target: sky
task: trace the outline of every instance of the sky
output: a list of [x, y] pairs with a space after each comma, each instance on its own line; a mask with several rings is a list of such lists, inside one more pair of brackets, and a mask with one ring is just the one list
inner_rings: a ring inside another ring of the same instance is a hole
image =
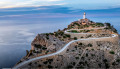
[[[114, 11], [114, 8], [118, 13], [120, 6], [120, 0], [0, 0], [0, 18], [13, 17], [17, 17], [28, 16], [26, 15], [30, 16], [31, 14], [31, 16], [35, 14], [42, 15], [46, 14], [45, 15], [46, 17], [49, 13], [51, 15], [55, 13], [58, 15], [62, 15], [61, 14], [64, 16], [63, 14], [70, 14], [79, 13], [87, 10], [91, 11], [89, 10], [100, 10], [113, 9], [108, 11], [111, 11], [109, 12]], [[74, 15], [72, 16], [77, 16], [75, 15]], [[36, 16], [34, 17], [39, 17], [37, 16]], [[107, 11], [105, 12], [107, 12], [110, 13]]]
[[66, 7], [71, 7], [71, 9], [103, 9], [114, 8], [118, 8], [120, 5], [120, 1], [118, 0], [0, 0], [0, 8], [9, 8], [24, 7], [34, 7], [47, 6], [60, 5]]

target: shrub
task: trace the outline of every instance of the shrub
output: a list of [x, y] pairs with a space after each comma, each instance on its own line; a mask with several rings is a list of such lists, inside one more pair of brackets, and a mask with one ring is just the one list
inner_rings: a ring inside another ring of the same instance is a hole
[[46, 64], [49, 62], [46, 61], [42, 63]]
[[72, 24], [74, 25], [81, 26], [77, 23]]
[[120, 62], [120, 59], [116, 59], [116, 62]]
[[110, 27], [112, 25], [110, 23], [106, 23], [105, 22], [106, 26]]
[[73, 66], [72, 65], [68, 65], [67, 68], [73, 68]]
[[74, 65], [77, 63], [73, 62], [73, 66]]
[[33, 64], [31, 63], [27, 64], [30, 66]]
[[91, 37], [93, 35], [88, 35], [87, 38]]
[[64, 33], [65, 32], [61, 31], [57, 33], [60, 35], [63, 35]]
[[86, 54], [86, 57], [88, 57], [88, 54]]
[[114, 61], [112, 64], [113, 66], [117, 64], [115, 63]]
[[51, 35], [55, 35], [53, 33], [49, 33]]
[[45, 54], [46, 54], [50, 51], [46, 51]]
[[79, 57], [74, 57], [77, 59], [79, 59]]
[[111, 54], [115, 54], [115, 52], [113, 51], [108, 52]]
[[49, 33], [46, 33], [46, 36], [49, 36]]
[[53, 62], [53, 59], [48, 59], [49, 64], [50, 63]]
[[83, 45], [83, 43], [79, 43], [79, 45]]
[[35, 44], [33, 45], [37, 48], [41, 48], [40, 49], [43, 47], [39, 44]]
[[77, 51], [77, 46], [75, 46], [75, 47]]
[[104, 25], [103, 23], [96, 23], [96, 26], [101, 27], [105, 26]]
[[49, 39], [49, 36], [46, 36], [46, 39]]
[[102, 60], [104, 61], [105, 64], [107, 61], [107, 59]]
[[71, 30], [72, 33], [80, 33], [76, 30]]
[[90, 30], [85, 30], [86, 32], [90, 32]]
[[89, 43], [88, 46], [90, 47], [94, 46], [93, 45]]
[[66, 50], [69, 51], [69, 49]]
[[107, 63], [105, 63], [105, 65], [106, 69], [107, 69], [111, 66]]
[[76, 50], [71, 50], [74, 52]]
[[65, 36], [70, 38], [70, 35], [69, 34], [65, 34]]
[[41, 49], [45, 50], [48, 48], [44, 47]]
[[95, 56], [95, 54], [91, 54], [91, 56]]
[[94, 49], [91, 50], [94, 51]]
[[41, 67], [40, 63], [38, 66], [39, 67]]
[[58, 33], [55, 33], [56, 38], [58, 35]]
[[83, 36], [80, 38], [85, 38]]
[[49, 65], [48, 64], [48, 68], [53, 68], [53, 66]]
[[100, 68], [101, 68], [101, 64], [98, 64]]
[[66, 38], [66, 36], [63, 36], [63, 38]]
[[77, 37], [74, 37], [74, 40], [77, 40]]

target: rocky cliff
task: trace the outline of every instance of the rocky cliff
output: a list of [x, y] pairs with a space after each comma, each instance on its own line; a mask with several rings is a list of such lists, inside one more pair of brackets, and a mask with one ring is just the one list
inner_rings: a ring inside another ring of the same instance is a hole
[[52, 37], [50, 36], [49, 36], [42, 34], [38, 34], [32, 42], [31, 45], [39, 45], [47, 47], [51, 45], [53, 43], [49, 40], [51, 39], [47, 39]]
[[[53, 33], [38, 34], [32, 42], [32, 44], [31, 42], [32, 49], [30, 53], [26, 58], [30, 60], [31, 59], [37, 57], [43, 56], [49, 54], [54, 53], [62, 49], [65, 45], [71, 41], [79, 39], [84, 39], [82, 40], [76, 41], [70, 44], [67, 49], [56, 55], [44, 58], [34, 61], [33, 61], [22, 66], [19, 68], [38, 68], [42, 69], [47, 68], [120, 68], [120, 58], [119, 40], [118, 34], [116, 29], [108, 23], [102, 24], [104, 23], [98, 23], [85, 19], [87, 20], [82, 20], [84, 19], [77, 21], [71, 23], [67, 28], [63, 30], [59, 30]], [[25, 58], [22, 62], [27, 61]], [[67, 33], [64, 32], [68, 29]], [[113, 34], [117, 36], [113, 37]], [[73, 30], [70, 30], [71, 28]], [[81, 29], [82, 27], [82, 31]], [[93, 29], [94, 28], [96, 29]]]

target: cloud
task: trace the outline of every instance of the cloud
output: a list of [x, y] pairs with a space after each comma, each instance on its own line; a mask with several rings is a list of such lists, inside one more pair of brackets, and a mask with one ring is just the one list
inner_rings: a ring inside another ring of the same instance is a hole
[[5, 16], [0, 16], [1, 17], [19, 17], [24, 15], [3, 15]]
[[9, 8], [24, 7], [35, 7], [46, 6], [61, 5], [59, 6], [70, 7], [72, 9], [106, 9], [113, 8], [115, 8], [113, 7], [118, 8], [120, 5], [119, 6], [120, 2], [119, 0], [108, 0], [110, 1], [106, 0], [0, 0], [0, 6], [1, 10], [3, 8]]
[[69, 7], [72, 9], [109, 9], [113, 7], [114, 4], [115, 8], [116, 8], [120, 7], [118, 4], [120, 4], [120, 0], [70, 0], [72, 1], [68, 0], [65, 0], [61, 2], [68, 3], [62, 6]]
[[0, 8], [9, 8], [22, 7], [32, 7], [45, 6], [58, 5], [63, 5], [63, 3], [58, 3], [58, 1], [63, 1], [61, 0], [16, 0], [18, 1], [14, 0], [10, 0], [6, 1], [2, 0], [0, 3]]
[[26, 36], [32, 36], [36, 34], [32, 33], [31, 33], [26, 30], [22, 30], [18, 32], [20, 34]]

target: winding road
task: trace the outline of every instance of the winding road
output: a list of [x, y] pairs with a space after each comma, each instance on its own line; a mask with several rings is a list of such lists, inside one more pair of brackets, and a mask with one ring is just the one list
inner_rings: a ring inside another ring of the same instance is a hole
[[[92, 38], [80, 39], [71, 41], [68, 43], [61, 49], [54, 53], [42, 56], [41, 56], [27, 60], [27, 61], [22, 62], [12, 68], [15, 69], [20, 68], [20, 67], [33, 61], [44, 58], [56, 55], [61, 53], [67, 49], [69, 45], [73, 43], [74, 42], [81, 41], [82, 40], [86, 40], [97, 39], [110, 38], [112, 38], [110, 37], [101, 37], [97, 38]], [[118, 36], [116, 34], [112, 34], [112, 36], [113, 38], [114, 37]], [[66, 30], [65, 33], [68, 33]], [[79, 34], [80, 34], [80, 33], [79, 32]]]

